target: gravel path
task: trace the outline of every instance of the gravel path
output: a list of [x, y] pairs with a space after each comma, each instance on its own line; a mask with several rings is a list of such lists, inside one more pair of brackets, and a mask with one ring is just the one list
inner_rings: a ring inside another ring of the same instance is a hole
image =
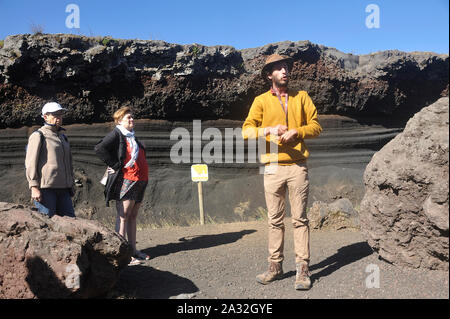
[[[283, 279], [264, 286], [254, 281], [257, 274], [266, 270], [267, 264], [267, 230], [266, 221], [200, 225], [188, 227], [177, 227], [154, 229], [138, 229], [138, 248], [150, 255], [152, 259], [136, 266], [130, 266], [124, 270], [112, 295], [115, 298], [135, 298], [246, 299], [309, 299], [325, 298], [329, 299], [354, 298], [358, 299], [413, 298], [449, 298], [449, 273], [444, 271], [429, 271], [413, 269], [403, 269], [379, 259], [367, 244], [359, 231], [353, 230], [327, 231], [311, 231], [311, 269], [313, 285], [309, 291], [298, 291], [294, 290], [295, 272], [291, 221], [286, 220], [285, 260], [283, 266], [285, 274]], [[379, 288], [377, 288], [376, 274], [379, 274]]]

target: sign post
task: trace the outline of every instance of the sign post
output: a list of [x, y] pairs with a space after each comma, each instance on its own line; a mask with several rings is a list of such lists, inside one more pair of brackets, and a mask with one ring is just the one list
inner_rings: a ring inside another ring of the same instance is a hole
[[198, 190], [199, 202], [200, 220], [200, 224], [204, 226], [205, 220], [203, 204], [203, 197], [202, 182], [207, 181], [208, 181], [208, 166], [205, 164], [196, 164], [191, 166], [191, 173], [192, 181], [194, 182], [198, 182]]
[[203, 200], [202, 186], [202, 182], [198, 182], [198, 190], [199, 202], [200, 220], [200, 224], [203, 225], [204, 225], [205, 218], [204, 217]]

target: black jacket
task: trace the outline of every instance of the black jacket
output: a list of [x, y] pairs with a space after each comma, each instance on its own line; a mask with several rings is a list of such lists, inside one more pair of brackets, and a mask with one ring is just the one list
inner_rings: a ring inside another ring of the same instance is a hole
[[[106, 201], [106, 206], [109, 207], [109, 200], [119, 200], [120, 191], [123, 181], [123, 175], [122, 168], [124, 168], [127, 149], [126, 138], [120, 131], [119, 129], [115, 128], [100, 141], [96, 145], [94, 149], [99, 158], [108, 166], [115, 170], [115, 174], [109, 174], [108, 177], [104, 193]], [[145, 149], [144, 147], [135, 136], [135, 139], [140, 148]]]

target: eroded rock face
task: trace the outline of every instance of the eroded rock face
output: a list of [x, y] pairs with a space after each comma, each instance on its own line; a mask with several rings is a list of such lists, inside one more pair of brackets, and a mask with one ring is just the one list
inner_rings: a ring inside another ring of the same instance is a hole
[[414, 116], [407, 124], [404, 131], [387, 144], [375, 154], [365, 171], [364, 179], [366, 190], [361, 206], [360, 219], [362, 228], [368, 239], [369, 244], [382, 258], [399, 265], [432, 269], [449, 269], [449, 132], [449, 98], [441, 98], [435, 103], [425, 108]]
[[396, 51], [386, 51], [360, 56], [342, 52], [306, 41], [276, 43], [257, 48], [240, 50], [227, 46], [178, 45], [159, 41], [122, 40], [60, 34], [42, 35], [17, 35], [7, 37], [0, 51], [0, 128], [35, 124], [40, 123], [40, 111], [44, 103], [55, 99], [69, 109], [65, 124], [109, 121], [114, 110], [126, 104], [132, 107], [136, 118], [146, 118], [170, 120], [217, 119], [244, 120], [255, 96], [267, 90], [269, 84], [260, 77], [260, 71], [267, 56], [274, 53], [284, 54], [292, 57], [295, 61], [291, 75], [290, 88], [308, 91], [317, 107], [319, 114], [335, 114], [370, 117], [388, 115], [382, 120], [400, 118], [407, 119], [423, 106], [433, 102], [443, 95], [448, 95], [448, 56], [422, 52], [408, 53]]
[[120, 270], [126, 266], [131, 258], [132, 249], [122, 237], [104, 227], [98, 222], [82, 219], [56, 216], [49, 218], [39, 213], [21, 205], [0, 202], [0, 298], [85, 298], [103, 296], [116, 284]]

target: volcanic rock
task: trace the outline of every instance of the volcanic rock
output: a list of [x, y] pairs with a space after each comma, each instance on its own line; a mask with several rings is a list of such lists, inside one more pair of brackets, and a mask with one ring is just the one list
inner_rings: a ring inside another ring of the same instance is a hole
[[127, 265], [132, 255], [132, 250], [128, 243], [120, 236], [114, 232], [109, 230], [97, 222], [76, 218], [54, 216], [50, 218], [21, 205], [0, 202], [0, 298], [85, 298], [103, 296], [113, 287], [118, 279], [119, 271]]
[[416, 114], [407, 124], [404, 131], [398, 135], [375, 154], [365, 170], [364, 179], [366, 191], [362, 201], [360, 215], [361, 227], [368, 239], [368, 243], [384, 259], [397, 265], [431, 269], [449, 269], [449, 103], [448, 96], [439, 100]]
[[237, 50], [229, 46], [217, 46], [209, 47], [198, 44], [182, 45], [167, 43], [163, 41], [123, 40], [98, 37], [88, 37], [64, 34], [26, 34], [7, 37], [0, 51], [0, 128], [40, 124], [40, 110], [45, 102], [54, 99], [69, 109], [64, 123], [89, 123], [109, 121], [114, 110], [126, 104], [132, 107], [135, 117], [170, 120], [221, 119], [244, 120], [254, 97], [268, 89], [268, 82], [261, 78], [260, 71], [267, 56], [274, 53], [287, 55], [295, 59], [290, 81], [291, 89], [305, 90], [310, 94], [320, 114], [336, 114], [375, 118], [381, 116], [381, 121], [394, 120], [405, 121], [423, 106], [433, 102], [443, 95], [448, 95], [448, 56], [424, 52], [407, 53], [394, 50], [373, 53], [365, 55], [353, 55], [307, 41], [275, 43], [252, 49]]
[[359, 223], [358, 212], [354, 209], [352, 204], [348, 198], [341, 198], [329, 204], [319, 201], [314, 202], [308, 213], [309, 224], [312, 229], [332, 229], [337, 230], [345, 228], [359, 228]]

